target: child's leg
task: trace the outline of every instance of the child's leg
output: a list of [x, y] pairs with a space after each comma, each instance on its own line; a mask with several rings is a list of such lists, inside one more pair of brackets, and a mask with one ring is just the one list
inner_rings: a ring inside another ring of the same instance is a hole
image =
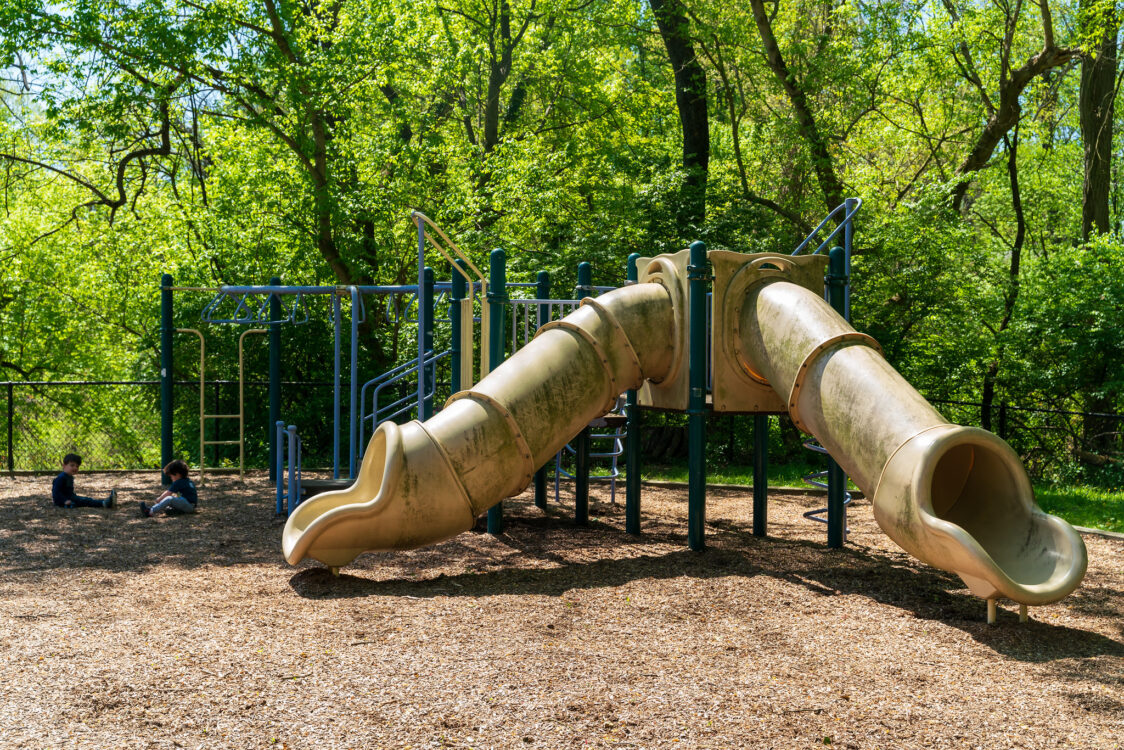
[[154, 516], [171, 508], [184, 513], [194, 513], [197, 508], [181, 496], [173, 495], [156, 504], [150, 510], [150, 515]]
[[76, 496], [71, 499], [72, 507], [91, 507], [102, 508], [106, 506], [102, 501], [79, 496]]

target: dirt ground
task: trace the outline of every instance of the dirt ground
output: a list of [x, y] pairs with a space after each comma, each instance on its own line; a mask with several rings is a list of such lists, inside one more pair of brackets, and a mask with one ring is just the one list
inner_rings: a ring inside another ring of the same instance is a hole
[[0, 748], [812, 748], [1120, 748], [1124, 736], [1124, 542], [1089, 536], [1090, 573], [1078, 592], [1057, 605], [1031, 609], [1031, 623], [1019, 624], [1014, 606], [1006, 602], [996, 626], [985, 625], [986, 608], [954, 577], [911, 560], [878, 531], [866, 501], [855, 502], [846, 550], [825, 549], [825, 528], [799, 517], [817, 498], [773, 496], [768, 539], [752, 537], [750, 492], [713, 491], [709, 496], [705, 553], [685, 549], [686, 491], [645, 487], [643, 536], [624, 534], [623, 508], [596, 491], [591, 526], [574, 527], [568, 495], [544, 515], [526, 496], [505, 502], [506, 532], [497, 538], [475, 530], [425, 550], [364, 555], [338, 577], [311, 563], [292, 568], [283, 562], [271, 489], [263, 477], [207, 479], [197, 517], [142, 519], [134, 506], [155, 493], [154, 474], [79, 476], [78, 490], [95, 496], [117, 486], [123, 506], [115, 511], [54, 509], [48, 502], [49, 477], [0, 478]]

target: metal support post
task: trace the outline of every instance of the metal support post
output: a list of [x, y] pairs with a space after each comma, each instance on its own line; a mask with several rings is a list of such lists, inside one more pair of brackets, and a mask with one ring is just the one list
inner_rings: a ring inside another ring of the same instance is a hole
[[[488, 298], [486, 303], [489, 307], [489, 372], [494, 371], [503, 362], [505, 351], [505, 335], [504, 314], [507, 301], [506, 286], [506, 253], [501, 249], [497, 248], [490, 253]], [[489, 508], [487, 516], [487, 530], [489, 534], [497, 535], [503, 532], [503, 512], [502, 501]]]
[[[160, 382], [161, 388], [161, 468], [171, 462], [173, 457], [174, 374], [173, 359], [173, 277], [169, 274], [163, 274], [161, 281], [161, 326], [160, 330], [161, 360]], [[170, 484], [170, 478], [161, 472], [161, 481], [165, 484]]]
[[[536, 506], [545, 510], [547, 506], [547, 467], [545, 465], [538, 468], [534, 476], [534, 501]], [[541, 300], [550, 299], [550, 274], [546, 271], [540, 271], [537, 275], [536, 297]], [[549, 323], [550, 313], [550, 304], [539, 304], [537, 311], [537, 323], [536, 330]]]
[[768, 488], [767, 484], [769, 435], [770, 419], [767, 414], [754, 414], [753, 495], [753, 536], [763, 537], [767, 535], [767, 522]]
[[[451, 329], [451, 352], [450, 381], [451, 393], [458, 393], [461, 389], [462, 345], [461, 341], [462, 333], [462, 318], [461, 301], [467, 297], [467, 285], [465, 277], [458, 271], [455, 264], [451, 264], [451, 289], [449, 313]], [[471, 319], [467, 325], [473, 325]]]
[[435, 389], [436, 363], [425, 364], [434, 349], [434, 270], [426, 266], [423, 271], [423, 278], [419, 293], [419, 310], [418, 323], [422, 330], [421, 342], [423, 349], [419, 362], [425, 365], [418, 370], [420, 391], [419, 408], [419, 420], [424, 421], [433, 416], [433, 393]]
[[592, 267], [590, 263], [584, 261], [578, 264], [577, 273], [577, 284], [575, 296], [579, 300], [592, 295]]
[[589, 487], [591, 434], [588, 426], [581, 430], [576, 439], [575, 454], [575, 524], [582, 526], [587, 526], [589, 522]]
[[296, 480], [297, 452], [296, 425], [288, 425], [287, 430], [288, 440], [287, 493], [288, 497], [287, 508], [287, 515], [291, 515], [299, 503], [299, 485]]
[[705, 243], [698, 241], [691, 243], [688, 269], [689, 369], [688, 431], [689, 449], [688, 547], [696, 552], [705, 548], [704, 534], [706, 479], [705, 473], [707, 364], [706, 359], [707, 340], [706, 319], [707, 285], [709, 273]]
[[7, 457], [8, 471], [10, 475], [14, 475], [15, 468], [14, 455], [14, 434], [13, 430], [14, 416], [14, 386], [12, 382], [8, 382], [6, 387], [7, 393]]
[[[640, 486], [640, 437], [641, 427], [637, 391], [631, 388], [626, 394], [627, 437], [626, 442], [626, 483], [625, 521], [626, 534], [640, 534], [640, 513], [641, 509]], [[627, 282], [636, 283], [638, 279], [637, 259], [640, 257], [639, 253], [633, 253], [628, 256], [627, 267]]]
[[[828, 501], [827, 506], [828, 548], [840, 548], [844, 545], [846, 524], [844, 499], [847, 477], [834, 458], [828, 455]], [[841, 247], [831, 248], [829, 255], [829, 269], [827, 279], [829, 304], [842, 315], [847, 315], [845, 294], [848, 281], [845, 250]]]
[[275, 485], [276, 501], [275, 514], [280, 517], [285, 511], [284, 499], [285, 491], [281, 452], [280, 447], [283, 441], [285, 426], [283, 421], [278, 420], [274, 424], [272, 440], [277, 449], [274, 458], [271, 468], [271, 472], [277, 479]]
[[[281, 336], [280, 325], [276, 323], [282, 316], [281, 301], [277, 295], [271, 295], [269, 301], [269, 317], [270, 321], [268, 338], [269, 374], [269, 389], [268, 424], [274, 424], [280, 419], [281, 399]], [[270, 476], [271, 481], [280, 482], [281, 477], [275, 474], [277, 451], [280, 449], [276, 434], [270, 434], [269, 456]], [[281, 278], [275, 276], [270, 279], [270, 286], [276, 287], [281, 285]]]
[[342, 320], [340, 295], [332, 293], [334, 359], [333, 382], [333, 424], [332, 431], [333, 453], [333, 479], [339, 479], [340, 473], [340, 435], [341, 413], [341, 326]]

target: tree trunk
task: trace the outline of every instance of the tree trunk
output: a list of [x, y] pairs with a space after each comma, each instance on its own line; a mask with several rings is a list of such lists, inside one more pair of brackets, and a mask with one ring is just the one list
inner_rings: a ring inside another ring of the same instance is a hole
[[844, 202], [844, 188], [835, 170], [834, 161], [827, 146], [827, 142], [819, 130], [806, 93], [788, 67], [782, 55], [762, 0], [750, 0], [750, 6], [765, 50], [767, 64], [781, 84], [793, 109], [802, 135], [810, 150], [814, 168], [825, 202], [825, 211], [830, 212]]
[[690, 226], [700, 227], [705, 219], [709, 158], [709, 125], [706, 74], [695, 52], [689, 33], [689, 22], [681, 0], [649, 0], [673, 69], [677, 104], [683, 135], [683, 152], [682, 161], [685, 174], [677, 221], [682, 232], [687, 233]]
[[[1112, 154], [1118, 21], [1114, 8], [1109, 7], [1104, 15], [1092, 22], [1104, 24], [1099, 46], [1094, 57], [1087, 55], [1082, 59], [1079, 101], [1080, 124], [1084, 148], [1084, 178], [1082, 194], [1082, 237], [1085, 242], [1095, 233], [1107, 233], [1110, 229], [1111, 162]], [[1081, 0], [1082, 10], [1089, 10], [1093, 0]]]

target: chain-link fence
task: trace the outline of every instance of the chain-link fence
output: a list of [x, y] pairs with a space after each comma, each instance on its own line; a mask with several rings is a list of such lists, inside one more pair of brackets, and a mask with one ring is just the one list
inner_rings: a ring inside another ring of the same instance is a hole
[[157, 381], [67, 381], [63, 382], [10, 382], [1, 384], [3, 397], [0, 401], [0, 423], [4, 429], [3, 451], [0, 455], [0, 466], [7, 471], [47, 471], [59, 468], [64, 454], [72, 452], [82, 455], [84, 467], [90, 470], [132, 469], [158, 466], [160, 458], [159, 386]]

